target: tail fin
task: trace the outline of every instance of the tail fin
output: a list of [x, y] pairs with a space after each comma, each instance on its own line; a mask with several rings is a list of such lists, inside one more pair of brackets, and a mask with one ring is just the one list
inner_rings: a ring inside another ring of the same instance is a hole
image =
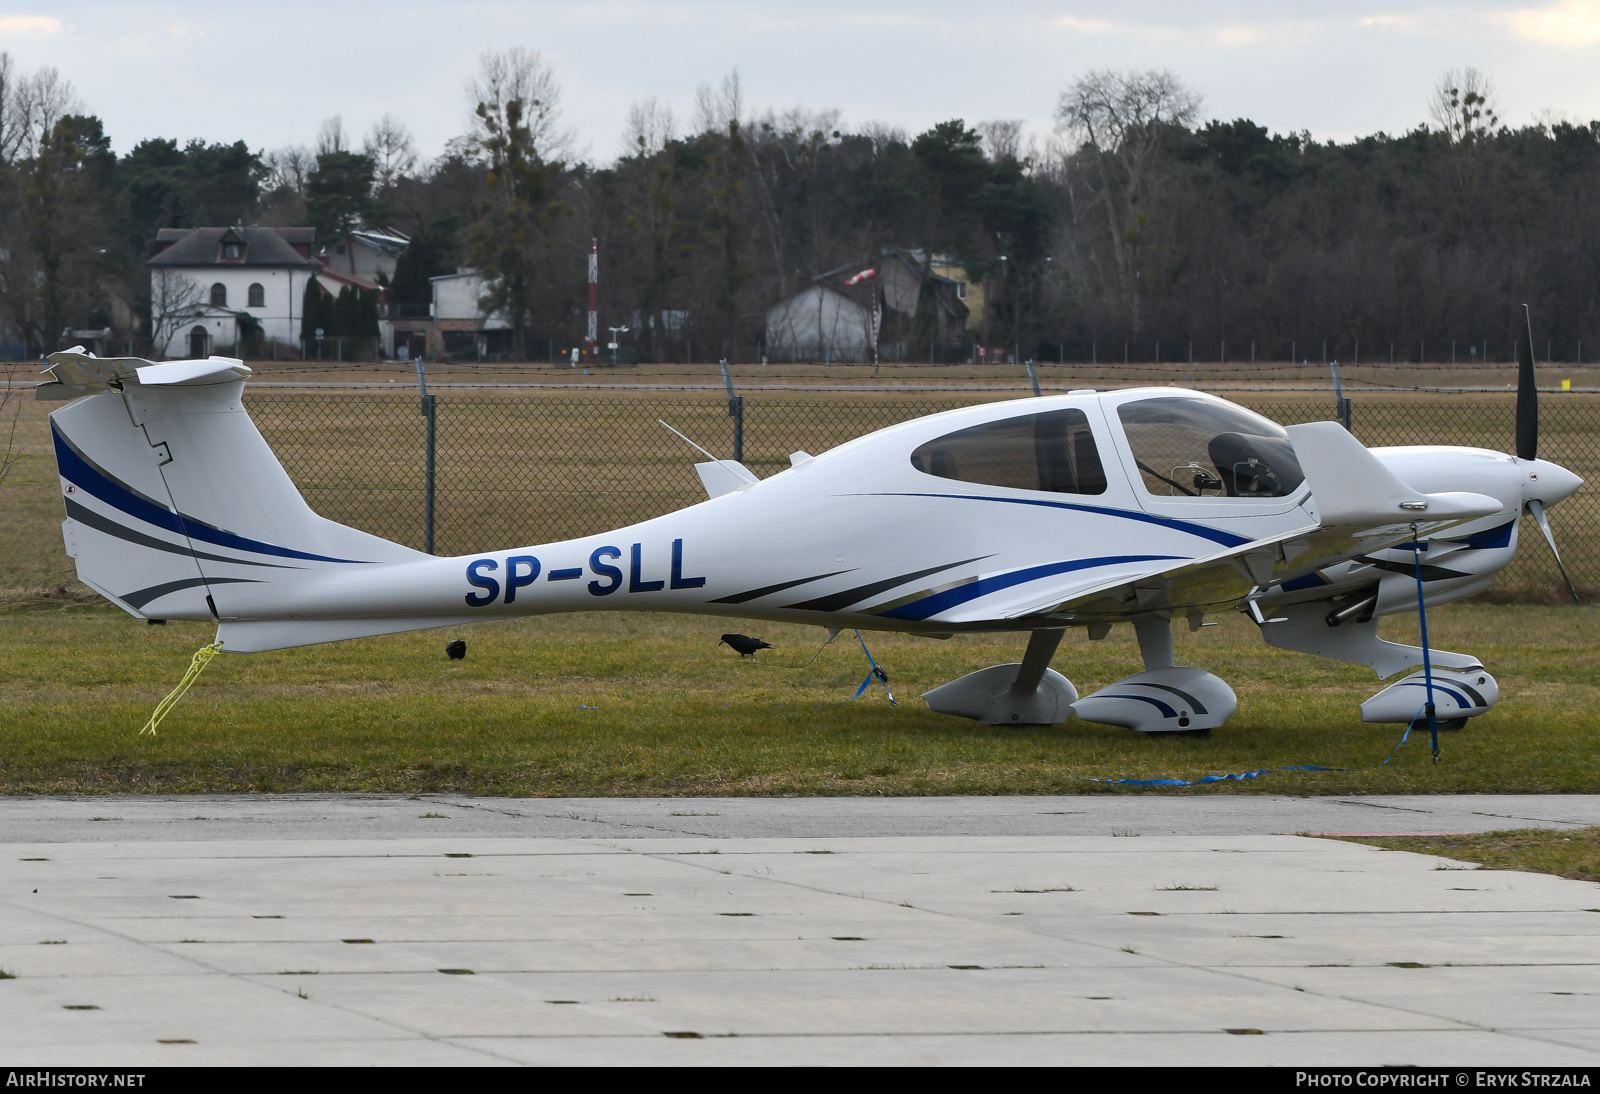
[[76, 400], [49, 415], [67, 516], [63, 528], [68, 554], [75, 557], [79, 579], [138, 618], [203, 620], [253, 614], [291, 586], [328, 569], [420, 559], [421, 553], [320, 517], [308, 507], [242, 406], [242, 391], [251, 369], [228, 357], [154, 364], [131, 358], [103, 359], [71, 349], [49, 356], [51, 380], [35, 390], [37, 398]]

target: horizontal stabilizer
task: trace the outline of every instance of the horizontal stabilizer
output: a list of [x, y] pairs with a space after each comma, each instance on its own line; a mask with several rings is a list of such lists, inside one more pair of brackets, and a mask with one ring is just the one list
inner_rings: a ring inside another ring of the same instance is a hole
[[135, 369], [138, 382], [143, 386], [166, 385], [197, 386], [224, 383], [246, 379], [253, 373], [241, 360], [214, 356], [208, 359], [177, 361], [142, 366]]
[[49, 354], [46, 381], [35, 387], [35, 398], [40, 401], [65, 401], [109, 390], [121, 390], [130, 385], [147, 386], [190, 386], [228, 383], [248, 378], [253, 371], [240, 360], [214, 356], [207, 359], [152, 363], [140, 358], [100, 358], [77, 347]]

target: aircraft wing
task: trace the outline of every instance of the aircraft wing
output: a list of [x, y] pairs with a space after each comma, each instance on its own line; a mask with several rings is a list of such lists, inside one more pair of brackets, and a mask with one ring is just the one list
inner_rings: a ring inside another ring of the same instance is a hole
[[1034, 619], [1053, 622], [1111, 622], [1156, 609], [1195, 614], [1234, 607], [1258, 590], [1306, 576], [1328, 566], [1500, 511], [1500, 501], [1485, 495], [1461, 492], [1424, 494], [1406, 485], [1338, 423], [1324, 422], [1289, 427], [1290, 437], [1312, 492], [1302, 505], [1308, 520], [1303, 527], [1189, 560], [1153, 564], [1143, 573], [1087, 582], [1067, 577], [1050, 587], [1031, 582], [1007, 603], [985, 598], [969, 612], [942, 614], [939, 620], [964, 624]]

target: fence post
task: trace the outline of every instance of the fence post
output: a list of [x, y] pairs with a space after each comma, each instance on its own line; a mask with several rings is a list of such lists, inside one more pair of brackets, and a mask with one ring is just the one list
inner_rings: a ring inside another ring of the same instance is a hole
[[735, 394], [727, 361], [724, 357], [719, 362], [724, 377], [728, 401], [728, 414], [734, 419], [733, 456], [734, 462], [743, 464], [744, 434], [744, 402], [743, 397]]
[[424, 538], [423, 551], [427, 554], [434, 555], [435, 537], [436, 451], [436, 427], [437, 411], [436, 396], [428, 392], [426, 386], [424, 362], [419, 358], [416, 363], [420, 395], [420, 409], [425, 421]]
[[1343, 396], [1338, 364], [1335, 359], [1331, 364], [1335, 393], [1337, 418], [1347, 431], [1353, 434], [1352, 421], [1352, 405], [1350, 399]]

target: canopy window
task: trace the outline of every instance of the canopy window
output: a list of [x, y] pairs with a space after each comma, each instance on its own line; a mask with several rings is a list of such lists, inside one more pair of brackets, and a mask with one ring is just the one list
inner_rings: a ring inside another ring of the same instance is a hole
[[910, 457], [912, 465], [920, 472], [947, 479], [1006, 488], [1061, 493], [1099, 495], [1106, 491], [1106, 476], [1086, 415], [1076, 408], [1022, 415], [953, 432], [919, 446]]
[[1155, 398], [1123, 403], [1117, 410], [1146, 491], [1153, 495], [1198, 497], [1271, 498], [1289, 496], [1301, 485], [1304, 477], [1285, 430], [1270, 420], [1231, 404], [1191, 398]]

